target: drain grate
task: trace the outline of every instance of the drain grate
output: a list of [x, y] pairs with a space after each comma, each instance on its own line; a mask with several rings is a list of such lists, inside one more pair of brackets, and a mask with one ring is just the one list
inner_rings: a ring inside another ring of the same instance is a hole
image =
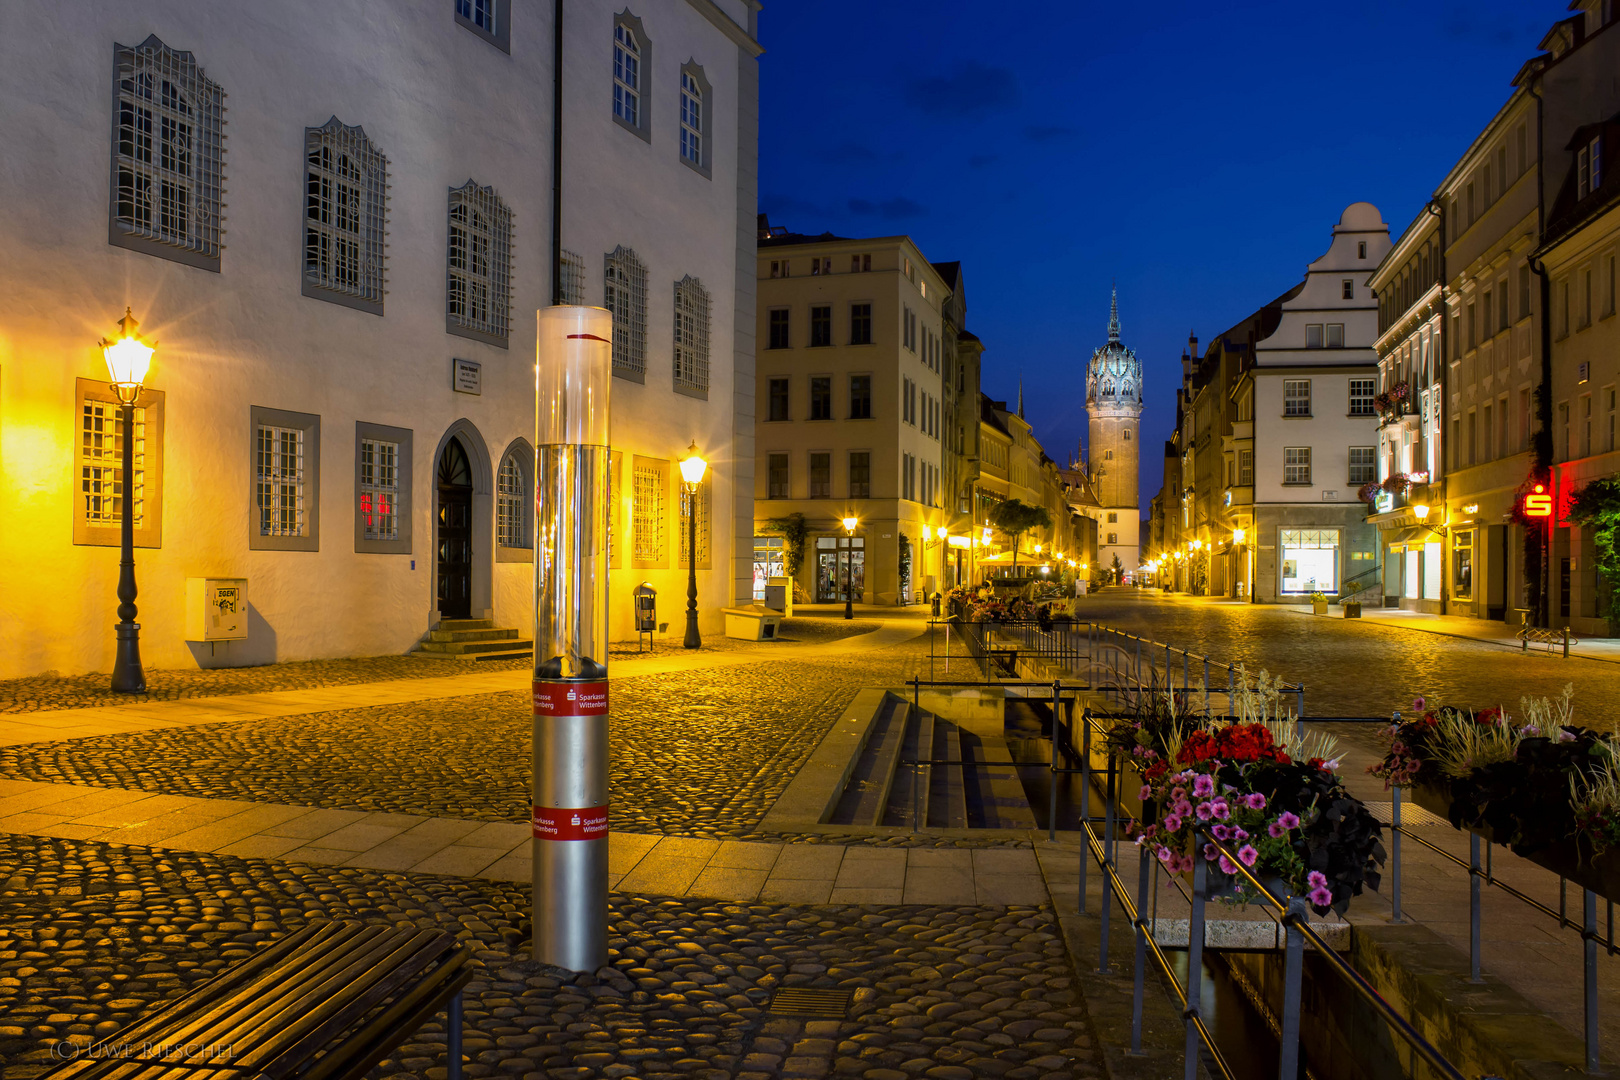
[[[1411, 802], [1403, 800], [1401, 811], [1403, 828], [1450, 826], [1449, 821]], [[1386, 825], [1393, 822], [1393, 802], [1384, 802], [1366, 802], [1365, 806], [1375, 819]]]
[[852, 991], [833, 989], [783, 988], [773, 994], [767, 1011], [784, 1015], [840, 1017], [846, 1014], [852, 999]]

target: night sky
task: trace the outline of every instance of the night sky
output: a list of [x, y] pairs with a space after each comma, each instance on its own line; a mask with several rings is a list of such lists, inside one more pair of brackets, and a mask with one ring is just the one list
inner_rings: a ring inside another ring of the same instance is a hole
[[1554, 22], [1567, 16], [1567, 0], [1382, 0], [1360, 3], [970, 3], [965, 0], [776, 0], [761, 13], [760, 209], [791, 231], [851, 236], [909, 234], [934, 261], [962, 260], [970, 327], [985, 343], [983, 390], [1011, 402], [1024, 381], [1028, 417], [1051, 456], [1066, 464], [1084, 427], [1084, 364], [1106, 333], [1110, 281], [1118, 279], [1124, 340], [1141, 357], [1146, 371], [1141, 504], [1144, 513], [1162, 478], [1162, 442], [1172, 432], [1180, 356], [1190, 329], [1204, 342], [1301, 280], [1307, 263], [1323, 253], [1342, 208], [1358, 199], [1375, 203], [1397, 237], [1512, 89], [1508, 83]]

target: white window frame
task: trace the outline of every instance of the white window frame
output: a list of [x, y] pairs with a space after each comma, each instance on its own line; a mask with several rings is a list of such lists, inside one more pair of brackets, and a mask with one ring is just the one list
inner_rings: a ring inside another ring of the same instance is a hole
[[509, 11], [509, 0], [455, 0], [455, 19], [457, 23], [506, 53], [510, 54]]
[[535, 457], [534, 449], [527, 439], [517, 438], [509, 445], [501, 456], [496, 478], [496, 562], [533, 562], [533, 472]]
[[[1377, 480], [1377, 447], [1349, 447], [1348, 452], [1348, 484], [1363, 484]], [[1358, 461], [1358, 455], [1363, 459]], [[1358, 472], [1358, 467], [1364, 471]]]
[[682, 66], [680, 73], [679, 153], [681, 162], [706, 178], [711, 178], [712, 153], [710, 147], [710, 118], [713, 109], [712, 90], [700, 66], [690, 62]]
[[697, 278], [688, 275], [674, 284], [674, 387], [677, 392], [707, 400], [710, 382], [710, 298]]
[[1312, 323], [1305, 326], [1305, 349], [1318, 349], [1323, 347], [1322, 340], [1323, 324]]
[[191, 52], [173, 50], [153, 34], [138, 46], [114, 45], [114, 55], [109, 237], [112, 245], [218, 272], [220, 265], [222, 225], [224, 91], [205, 76]]
[[631, 550], [632, 566], [639, 568], [661, 567], [667, 564], [669, 461], [634, 456], [632, 463], [632, 527]]
[[[1351, 377], [1349, 382], [1348, 416], [1371, 416], [1376, 414], [1373, 402], [1376, 395], [1377, 380], [1373, 378]], [[1358, 410], [1358, 404], [1363, 405]]]
[[1311, 473], [1311, 447], [1285, 447], [1283, 461], [1283, 484], [1289, 486], [1312, 486]]
[[649, 73], [654, 70], [652, 60], [652, 44], [640, 19], [626, 11], [615, 16], [612, 54], [612, 115], [615, 123], [650, 143], [651, 121], [650, 117], [651, 95], [647, 91]]
[[1284, 396], [1284, 417], [1310, 417], [1312, 413], [1312, 393], [1311, 380], [1307, 379], [1297, 380], [1285, 379], [1283, 384]]
[[[248, 530], [249, 550], [319, 551], [320, 530], [320, 416], [254, 406], [250, 407], [249, 490], [251, 517]], [[285, 453], [280, 436], [284, 433], [296, 435], [297, 460], [289, 474], [284, 462], [260, 457], [267, 449], [273, 454]], [[293, 521], [290, 527], [285, 520], [278, 521], [277, 503], [291, 496], [293, 503]], [[266, 447], [261, 432], [273, 433], [277, 445]]]
[[463, 186], [449, 190], [447, 230], [448, 237], [446, 319], [446, 332], [504, 348], [508, 347], [511, 325], [512, 213], [491, 186], [480, 186], [470, 178]]
[[586, 291], [585, 280], [586, 268], [583, 256], [563, 248], [560, 257], [560, 262], [558, 267], [560, 300], [564, 305], [584, 305]]
[[604, 256], [604, 305], [613, 314], [613, 375], [637, 382], [644, 382], [646, 369], [647, 270], [634, 251], [622, 245]]
[[[355, 551], [359, 553], [410, 554], [412, 549], [412, 430], [368, 423], [356, 422], [354, 484]], [[364, 501], [368, 495], [387, 494], [393, 497], [392, 530], [368, 528]], [[376, 460], [372, 461], [373, 468], [368, 471], [367, 446], [393, 446], [392, 478], [375, 471]]]
[[[72, 472], [74, 488], [73, 543], [77, 545], [120, 547], [121, 543], [123, 483], [120, 404], [104, 379], [77, 378], [76, 383], [74, 454]], [[146, 548], [162, 547], [163, 440], [165, 393], [144, 387], [135, 403], [135, 493], [134, 546]], [[99, 504], [99, 512], [92, 513], [93, 504]]]
[[359, 126], [345, 126], [334, 115], [323, 127], [305, 129], [304, 245], [301, 294], [382, 316], [386, 291], [386, 207], [388, 196], [387, 159]]
[[1343, 348], [1345, 343], [1344, 334], [1344, 323], [1330, 323], [1325, 325], [1324, 348], [1337, 349]]

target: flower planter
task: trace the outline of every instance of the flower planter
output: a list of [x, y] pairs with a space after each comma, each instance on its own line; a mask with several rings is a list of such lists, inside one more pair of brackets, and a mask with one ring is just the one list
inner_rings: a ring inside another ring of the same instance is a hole
[[1312, 601], [1313, 614], [1323, 616], [1328, 614], [1329, 605], [1327, 601], [1317, 602]]
[[1357, 619], [1361, 618], [1361, 603], [1352, 601], [1346, 601], [1343, 605], [1343, 617], [1347, 619]]
[[[1589, 839], [1577, 837], [1519, 856], [1611, 901], [1620, 902], [1620, 849], [1611, 849], [1599, 854], [1593, 851]], [[1451, 818], [1453, 800], [1448, 789], [1422, 783], [1404, 789], [1419, 806], [1480, 837], [1488, 843], [1501, 844], [1490, 826], [1460, 825]]]

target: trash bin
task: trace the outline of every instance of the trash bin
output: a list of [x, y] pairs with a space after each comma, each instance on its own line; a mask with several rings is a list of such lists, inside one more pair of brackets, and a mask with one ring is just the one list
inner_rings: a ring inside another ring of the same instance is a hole
[[638, 653], [641, 648], [643, 635], [648, 638], [647, 645], [651, 646], [651, 637], [657, 631], [656, 600], [657, 589], [649, 583], [644, 582], [633, 591], [635, 626], [638, 637]]
[[942, 615], [942, 595], [937, 591], [931, 596], [931, 612], [933, 617], [937, 619]]

